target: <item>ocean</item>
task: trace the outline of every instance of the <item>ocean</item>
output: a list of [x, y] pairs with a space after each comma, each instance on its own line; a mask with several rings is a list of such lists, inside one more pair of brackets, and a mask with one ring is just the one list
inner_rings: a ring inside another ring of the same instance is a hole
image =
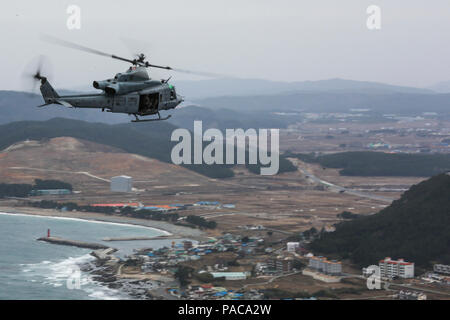
[[[155, 236], [168, 234], [160, 230], [140, 226], [66, 218], [32, 216], [0, 213], [0, 299], [24, 299], [28, 300], [43, 299], [127, 299], [128, 297], [93, 280], [89, 274], [82, 272], [79, 289], [67, 285], [68, 279], [77, 269], [75, 265], [95, 260], [89, 253], [93, 250], [51, 244], [35, 240], [46, 235], [47, 229], [51, 229], [51, 235], [73, 240], [79, 240], [89, 242], [102, 243], [118, 249], [117, 255], [122, 257], [133, 252], [134, 248], [170, 246], [173, 240], [160, 240], [103, 242], [103, 238], [110, 237]], [[180, 238], [177, 243], [184, 240]]]

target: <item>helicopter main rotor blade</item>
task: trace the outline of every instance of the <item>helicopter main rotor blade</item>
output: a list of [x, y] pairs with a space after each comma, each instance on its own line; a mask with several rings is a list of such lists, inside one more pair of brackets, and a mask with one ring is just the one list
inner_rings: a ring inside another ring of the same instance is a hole
[[171, 70], [178, 72], [183, 73], [201, 76], [216, 78], [236, 78], [229, 75], [214, 73], [198, 71], [194, 71], [190, 70], [175, 68], [171, 68]]
[[146, 63], [140, 64], [145, 67], [150, 67], [164, 69], [182, 73], [190, 74], [194, 75], [210, 77], [217, 78], [234, 78], [229, 75], [220, 74], [207, 72], [195, 71], [177, 68], [173, 68], [168, 66], [162, 66], [150, 64], [148, 62], [144, 62]]
[[143, 63], [142, 66], [146, 67], [150, 67], [163, 69], [170, 70], [174, 70], [174, 69], [168, 66], [164, 66], [154, 65], [147, 62]]
[[106, 53], [101, 51], [84, 46], [64, 40], [48, 35], [43, 35], [42, 34], [41, 39], [52, 44], [53, 44], [74, 49], [94, 54], [102, 56], [104, 56], [123, 61], [128, 62], [134, 64], [136, 63], [136, 61], [120, 57], [113, 54]]
[[102, 56], [108, 57], [144, 67], [150, 67], [174, 71], [189, 74], [208, 77], [219, 78], [234, 78], [229, 75], [220, 74], [207, 72], [195, 71], [177, 68], [172, 68], [168, 66], [163, 66], [151, 64], [147, 61], [144, 61], [145, 55], [142, 60], [136, 59], [128, 59], [112, 54], [107, 53], [94, 49], [81, 45], [64, 40], [48, 35], [42, 35], [41, 39], [52, 44], [70, 48], [94, 54]]

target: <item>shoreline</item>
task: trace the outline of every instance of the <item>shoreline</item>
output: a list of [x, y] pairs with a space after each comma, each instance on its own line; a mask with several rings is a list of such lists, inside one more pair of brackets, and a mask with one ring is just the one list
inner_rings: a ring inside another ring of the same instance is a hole
[[[135, 278], [121, 277], [117, 272], [116, 267], [120, 268], [120, 264], [108, 264], [107, 262], [111, 263], [110, 259], [103, 260], [93, 254], [95, 250], [87, 254], [95, 259], [93, 261], [77, 264], [85, 275], [97, 286], [102, 289], [100, 291], [105, 291], [106, 296], [99, 299], [135, 299], [139, 300], [146, 299], [165, 299], [163, 292], [167, 285], [166, 281], [146, 278]], [[34, 216], [47, 218], [84, 221], [94, 223], [105, 223], [110, 224], [149, 228], [154, 230], [161, 234], [154, 239], [157, 240], [162, 237], [179, 238], [183, 238], [200, 241], [208, 240], [207, 234], [200, 230], [171, 224], [167, 222], [132, 218], [98, 213], [84, 212], [68, 212], [51, 209], [44, 209], [28, 207], [8, 207], [0, 206], [0, 215]], [[111, 295], [108, 290], [116, 291]]]
[[6, 207], [0, 206], [0, 213], [15, 215], [24, 215], [40, 217], [80, 220], [92, 222], [118, 224], [132, 226], [137, 226], [149, 228], [162, 233], [167, 236], [183, 238], [188, 238], [194, 240], [204, 240], [208, 238], [203, 231], [186, 227], [174, 225], [167, 222], [161, 221], [139, 219], [130, 217], [125, 217], [113, 215], [108, 215], [100, 213], [84, 212], [66, 212], [50, 209], [40, 209], [28, 207]]
[[[45, 267], [44, 274], [50, 272], [55, 279], [49, 282], [54, 286], [63, 286], [67, 274], [53, 276], [54, 272], [53, 266], [64, 265], [64, 270], [71, 270], [72, 266], [78, 266], [82, 273], [81, 278], [83, 282], [81, 290], [87, 296], [80, 298], [84, 300], [95, 299], [107, 300], [112, 299], [141, 300], [155, 298], [155, 293], [160, 289], [164, 290], [164, 282], [156, 279], [119, 277], [115, 268], [121, 266], [120, 260], [115, 257], [104, 259], [100, 256], [93, 254], [97, 251], [104, 252], [111, 247], [92, 243], [54, 237], [48, 238], [39, 238], [35, 240], [49, 242], [56, 246], [58, 245], [71, 246], [87, 249], [90, 251], [65, 257], [52, 258], [48, 256], [44, 257]], [[181, 236], [191, 239], [197, 237], [192, 232], [189, 234], [171, 233], [156, 227], [166, 227], [166, 223], [159, 223], [159, 221], [138, 221], [141, 219], [128, 219], [128, 217], [106, 216], [102, 214], [79, 212], [61, 212], [50, 209], [39, 209], [27, 207], [0, 207], [0, 216], [15, 216], [57, 219], [71, 221], [82, 221], [90, 223], [97, 223], [145, 228], [157, 231], [159, 235], [155, 236], [154, 240], [168, 237]], [[31, 263], [35, 265], [43, 264], [43, 261]], [[114, 253], [110, 250], [106, 255]], [[192, 229], [197, 233], [201, 230]]]

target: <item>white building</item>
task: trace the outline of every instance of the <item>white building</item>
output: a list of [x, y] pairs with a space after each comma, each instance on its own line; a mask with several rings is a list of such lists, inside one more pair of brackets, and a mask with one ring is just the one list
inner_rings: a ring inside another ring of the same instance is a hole
[[225, 278], [225, 280], [243, 280], [247, 279], [248, 273], [246, 272], [211, 272], [211, 275], [215, 278]]
[[403, 291], [400, 291], [398, 295], [397, 294], [398, 299], [403, 300], [427, 300], [427, 296], [423, 293], [419, 292], [405, 291], [401, 290]]
[[342, 263], [334, 260], [330, 261], [328, 260], [324, 257], [316, 257], [314, 256], [309, 259], [309, 263], [308, 267], [323, 273], [328, 274], [334, 275], [341, 274], [342, 272]]
[[297, 248], [301, 247], [299, 242], [288, 242], [287, 245], [287, 251], [290, 252], [295, 252]]
[[111, 182], [110, 187], [112, 192], [131, 192], [132, 190], [132, 178], [128, 176], [122, 175], [123, 176], [118, 176], [111, 178]]
[[389, 257], [387, 257], [379, 262], [380, 274], [381, 277], [388, 278], [398, 277], [401, 278], [414, 278], [414, 263], [409, 262], [405, 262], [404, 259], [393, 260]]
[[434, 272], [439, 273], [450, 274], [450, 265], [436, 264], [433, 267]]

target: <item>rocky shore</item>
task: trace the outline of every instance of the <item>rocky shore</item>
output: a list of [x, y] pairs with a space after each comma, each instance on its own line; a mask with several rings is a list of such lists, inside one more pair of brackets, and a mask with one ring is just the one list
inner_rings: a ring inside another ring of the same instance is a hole
[[[37, 239], [57, 244], [70, 245], [86, 248], [95, 249], [91, 254], [96, 259], [78, 266], [81, 271], [88, 274], [93, 281], [116, 291], [120, 298], [140, 299], [174, 299], [173, 296], [167, 293], [166, 288], [172, 286], [177, 285], [174, 280], [168, 277], [158, 276], [153, 276], [141, 273], [135, 274], [124, 274], [120, 271], [126, 263], [118, 258], [113, 254], [116, 250], [102, 245], [97, 247], [97, 244], [71, 241], [53, 237], [50, 242], [48, 237]], [[0, 207], [0, 213], [23, 215], [28, 215], [74, 219], [144, 226], [157, 229], [164, 232], [164, 235], [151, 238], [153, 239], [186, 238], [201, 241], [209, 238], [200, 230], [171, 224], [166, 222], [140, 219], [96, 213], [82, 212], [66, 212], [48, 209], [40, 209], [25, 207]]]
[[124, 262], [113, 255], [115, 249], [109, 248], [107, 249], [96, 250], [90, 253], [97, 259], [89, 262], [79, 265], [81, 271], [87, 273], [91, 276], [93, 281], [97, 282], [111, 289], [119, 291], [121, 296], [125, 296], [131, 299], [137, 300], [160, 299], [164, 299], [165, 285], [166, 287], [167, 282], [145, 278], [138, 279], [125, 277], [121, 273]]

